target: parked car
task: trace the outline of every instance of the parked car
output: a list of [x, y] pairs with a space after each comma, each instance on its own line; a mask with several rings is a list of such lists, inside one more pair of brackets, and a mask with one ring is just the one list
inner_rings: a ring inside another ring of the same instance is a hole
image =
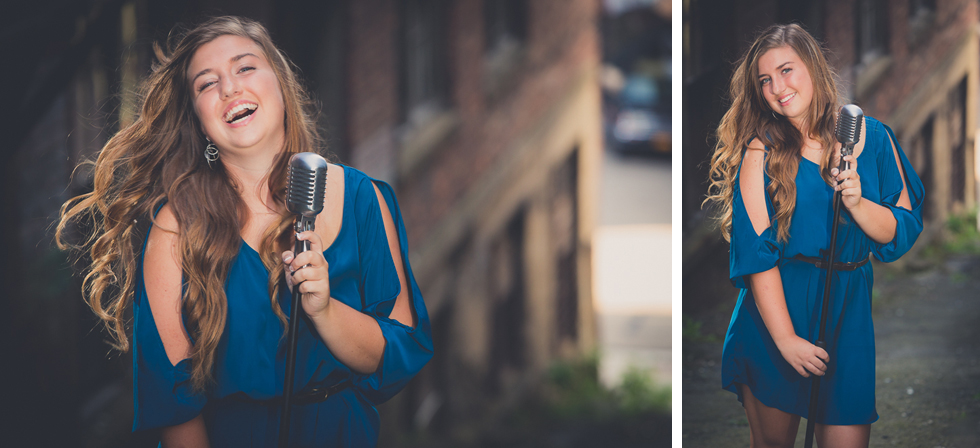
[[668, 95], [662, 95], [661, 89], [656, 80], [646, 74], [631, 74], [626, 80], [616, 99], [616, 111], [609, 130], [609, 142], [612, 149], [624, 153], [642, 153], [671, 157], [671, 121]]

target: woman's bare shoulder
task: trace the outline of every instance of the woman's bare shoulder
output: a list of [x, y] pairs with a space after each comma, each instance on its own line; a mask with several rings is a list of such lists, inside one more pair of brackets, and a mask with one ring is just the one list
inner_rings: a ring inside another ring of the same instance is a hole
[[759, 137], [754, 137], [747, 143], [747, 149], [752, 150], [759, 151], [763, 153], [766, 152], [767, 149]]
[[153, 232], [159, 230], [168, 233], [176, 233], [179, 227], [177, 219], [170, 203], [167, 203], [162, 206], [153, 219], [153, 226], [151, 230], [151, 239], [153, 236]]

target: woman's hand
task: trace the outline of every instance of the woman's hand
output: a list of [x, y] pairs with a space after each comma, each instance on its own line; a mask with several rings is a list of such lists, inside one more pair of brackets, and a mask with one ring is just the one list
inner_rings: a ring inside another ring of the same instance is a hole
[[849, 210], [859, 206], [861, 202], [862, 196], [860, 177], [857, 172], [857, 163], [856, 158], [853, 154], [844, 157], [844, 161], [849, 162], [849, 168], [840, 173], [837, 167], [831, 169], [831, 176], [835, 178], [838, 183], [834, 189], [841, 192], [843, 205]]
[[802, 377], [809, 377], [810, 373], [820, 376], [824, 375], [827, 368], [826, 364], [829, 360], [829, 355], [825, 350], [796, 335], [786, 337], [784, 340], [776, 341], [777, 347], [784, 358]]
[[306, 231], [297, 235], [297, 239], [309, 241], [311, 249], [294, 256], [293, 251], [286, 251], [281, 254], [284, 264], [284, 273], [291, 292], [296, 284], [302, 294], [302, 306], [307, 315], [313, 317], [325, 311], [330, 304], [330, 292], [328, 264], [323, 255], [322, 239], [313, 231]]

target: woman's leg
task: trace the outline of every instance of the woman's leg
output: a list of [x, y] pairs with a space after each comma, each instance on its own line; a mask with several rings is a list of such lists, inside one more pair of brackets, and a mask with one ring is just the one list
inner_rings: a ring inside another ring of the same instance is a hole
[[743, 404], [750, 427], [750, 447], [755, 448], [766, 448], [793, 447], [799, 426], [800, 417], [762, 404], [753, 394], [750, 388], [743, 384], [737, 384], [743, 396]]
[[830, 425], [816, 424], [815, 429], [815, 436], [818, 447], [823, 447], [864, 448], [868, 448], [870, 437], [870, 424], [860, 425]]

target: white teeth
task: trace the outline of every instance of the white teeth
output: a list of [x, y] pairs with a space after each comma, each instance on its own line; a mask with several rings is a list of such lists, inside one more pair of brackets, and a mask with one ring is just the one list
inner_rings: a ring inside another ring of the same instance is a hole
[[247, 110], [254, 110], [258, 108], [257, 104], [251, 103], [243, 103], [234, 107], [225, 114], [224, 119], [225, 121], [230, 123], [233, 118], [241, 112]]
[[783, 99], [779, 100], [780, 104], [784, 104], [790, 100], [795, 97], [796, 94], [794, 93]]

